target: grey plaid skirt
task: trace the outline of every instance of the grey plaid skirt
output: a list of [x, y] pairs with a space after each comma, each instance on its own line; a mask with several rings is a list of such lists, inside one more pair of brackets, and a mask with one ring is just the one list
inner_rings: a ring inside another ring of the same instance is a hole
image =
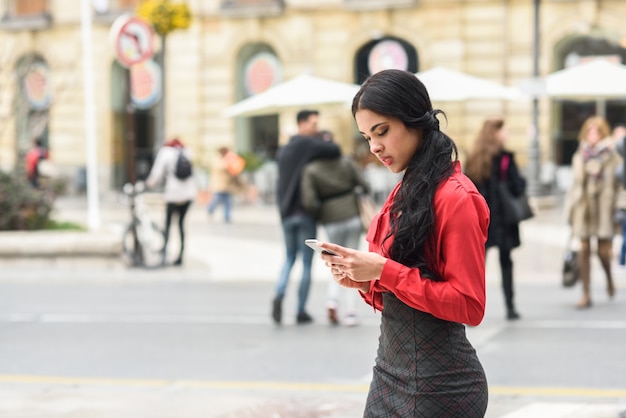
[[381, 332], [375, 366], [364, 413], [365, 418], [400, 417], [417, 417], [436, 418], [453, 417], [472, 418], [484, 417], [488, 401], [488, 389], [485, 373], [474, 349], [467, 339], [464, 325], [435, 318], [430, 314], [413, 309], [399, 300], [391, 293], [384, 293], [383, 298], [384, 308], [382, 313]]

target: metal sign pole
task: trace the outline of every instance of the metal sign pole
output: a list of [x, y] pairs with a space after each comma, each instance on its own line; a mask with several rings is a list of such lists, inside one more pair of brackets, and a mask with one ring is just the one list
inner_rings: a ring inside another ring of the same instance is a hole
[[81, 27], [83, 70], [86, 140], [86, 169], [87, 177], [86, 181], [87, 195], [88, 228], [91, 230], [98, 229], [101, 225], [99, 202], [98, 165], [98, 152], [96, 132], [94, 86], [92, 52], [92, 30], [91, 13], [89, 0], [81, 0]]

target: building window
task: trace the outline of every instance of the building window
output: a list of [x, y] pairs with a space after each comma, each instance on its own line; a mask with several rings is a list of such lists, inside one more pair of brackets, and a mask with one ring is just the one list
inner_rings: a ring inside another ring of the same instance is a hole
[[92, 0], [95, 13], [95, 20], [101, 23], [111, 23], [118, 17], [126, 13], [134, 11], [141, 1], [142, 0]]
[[222, 0], [220, 8], [221, 13], [224, 15], [235, 17], [273, 16], [281, 14], [284, 8], [284, 0]]
[[344, 0], [344, 5], [348, 8], [358, 10], [370, 10], [385, 9], [394, 8], [411, 7], [417, 5], [417, 0]]
[[5, 14], [0, 21], [0, 29], [15, 30], [33, 30], [46, 28], [51, 24], [51, 18], [49, 12], [49, 0], [5, 0]]

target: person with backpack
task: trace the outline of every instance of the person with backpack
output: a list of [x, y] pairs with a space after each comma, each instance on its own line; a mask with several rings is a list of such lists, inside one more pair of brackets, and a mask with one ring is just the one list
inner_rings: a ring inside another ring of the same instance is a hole
[[147, 187], [152, 188], [164, 181], [164, 190], [163, 195], [166, 205], [165, 226], [164, 230], [165, 238], [162, 254], [163, 265], [167, 264], [167, 247], [169, 239], [169, 231], [174, 213], [178, 218], [178, 225], [180, 237], [180, 249], [173, 265], [178, 266], [182, 265], [185, 242], [185, 234], [184, 223], [187, 212], [197, 193], [197, 189], [193, 174], [193, 168], [190, 149], [183, 144], [178, 137], [164, 143], [158, 152], [153, 165], [145, 182]]
[[[306, 165], [303, 170], [300, 184], [302, 205], [323, 227], [330, 242], [349, 248], [358, 248], [363, 230], [363, 226], [360, 216], [358, 202], [358, 192], [369, 193], [370, 185], [365, 179], [361, 170], [356, 164], [353, 159], [347, 156], [340, 157], [314, 160]], [[340, 296], [343, 296], [344, 307], [346, 314], [343, 323], [347, 326], [356, 326], [358, 322], [356, 311], [357, 294], [351, 289], [344, 289], [332, 278], [328, 281], [327, 300], [327, 306], [328, 318], [331, 325], [336, 325], [340, 323], [339, 318]], [[320, 135], [325, 141], [333, 141], [332, 133], [323, 130]]]

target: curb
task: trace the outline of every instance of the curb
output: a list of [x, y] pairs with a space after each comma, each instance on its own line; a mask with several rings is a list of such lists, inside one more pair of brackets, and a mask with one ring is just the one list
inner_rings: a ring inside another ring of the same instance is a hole
[[0, 233], [0, 258], [33, 257], [61, 257], [65, 258], [88, 257], [117, 257], [121, 256], [122, 245], [120, 237], [112, 233], [100, 232], [54, 231], [7, 231]]

